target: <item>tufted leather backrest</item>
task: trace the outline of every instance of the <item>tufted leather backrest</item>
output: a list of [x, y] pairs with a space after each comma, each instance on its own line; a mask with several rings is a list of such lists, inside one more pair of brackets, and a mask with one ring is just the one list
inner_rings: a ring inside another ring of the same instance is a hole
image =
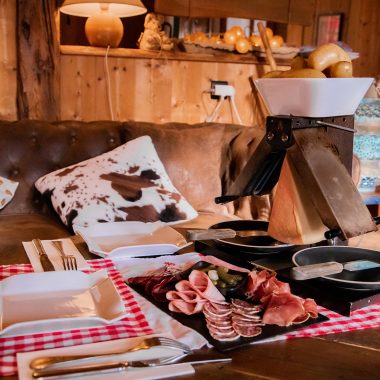
[[15, 213], [44, 213], [50, 211], [34, 186], [34, 182], [43, 175], [58, 169], [103, 153], [116, 147], [122, 143], [120, 133], [120, 123], [106, 122], [97, 122], [87, 123], [72, 121], [52, 122], [26, 120], [13, 122], [0, 122], [0, 176], [20, 182], [14, 198], [1, 212], [2, 214]]
[[[241, 212], [243, 203], [237, 202], [224, 206], [214, 205], [213, 197], [221, 195], [236, 177], [264, 134], [259, 128], [234, 125], [205, 123], [193, 125], [178, 123], [156, 124], [130, 121], [125, 123], [106, 121], [87, 122], [69, 121], [52, 122], [26, 120], [13, 122], [0, 121], [0, 175], [19, 182], [19, 187], [13, 200], [2, 210], [0, 214], [47, 213], [51, 210], [34, 186], [35, 180], [50, 172], [101, 154], [141, 135], [151, 135], [158, 153], [173, 183], [198, 211], [218, 212], [224, 214]], [[253, 217], [257, 217], [258, 213], [249, 204], [248, 208]], [[250, 217], [244, 213], [243, 217]]]

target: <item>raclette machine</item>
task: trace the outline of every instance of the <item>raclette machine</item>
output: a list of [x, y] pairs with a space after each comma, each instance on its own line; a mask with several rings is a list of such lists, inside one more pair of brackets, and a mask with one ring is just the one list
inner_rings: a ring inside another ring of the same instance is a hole
[[376, 224], [351, 178], [353, 146], [354, 120], [354, 115], [315, 118], [280, 115], [266, 117], [266, 134], [236, 180], [227, 191], [227, 194], [215, 199], [215, 203], [225, 203], [244, 196], [269, 194], [278, 181], [283, 161], [287, 154], [296, 171], [303, 181], [307, 192], [322, 221], [330, 229], [324, 236], [329, 240], [335, 237], [344, 240], [376, 230]]

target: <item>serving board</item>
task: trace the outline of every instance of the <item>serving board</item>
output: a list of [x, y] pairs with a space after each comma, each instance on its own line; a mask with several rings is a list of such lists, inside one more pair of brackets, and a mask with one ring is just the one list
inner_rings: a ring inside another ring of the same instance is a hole
[[259, 255], [252, 255], [248, 256], [235, 250], [221, 248], [212, 241], [196, 242], [196, 250], [206, 255], [212, 255], [239, 266], [249, 268], [253, 263], [272, 268], [270, 269], [276, 270], [278, 279], [289, 283], [292, 289], [292, 293], [304, 298], [313, 298], [320, 305], [341, 315], [349, 317], [353, 311], [366, 307], [373, 303], [380, 302], [380, 291], [376, 290], [370, 290], [366, 291], [360, 290], [350, 290], [336, 287], [324, 282], [319, 279], [314, 279], [303, 281], [299, 281], [293, 280], [290, 276], [290, 270], [293, 265], [291, 259], [294, 252], [284, 252], [279, 255], [273, 255], [269, 258], [264, 259]]
[[149, 295], [145, 293], [142, 287], [137, 285], [127, 284], [130, 286], [141, 295], [161, 310], [184, 325], [198, 332], [203, 336], [220, 352], [228, 352], [235, 349], [255, 343], [261, 342], [269, 338], [273, 338], [280, 335], [286, 334], [290, 332], [328, 320], [328, 318], [320, 314], [319, 314], [317, 318], [309, 318], [305, 323], [296, 324], [286, 327], [274, 325], [268, 325], [262, 326], [262, 333], [255, 337], [250, 338], [240, 337], [238, 339], [231, 341], [220, 341], [213, 338], [209, 333], [203, 313], [194, 314], [189, 316], [182, 313], [175, 313], [168, 310], [168, 302], [159, 302]]

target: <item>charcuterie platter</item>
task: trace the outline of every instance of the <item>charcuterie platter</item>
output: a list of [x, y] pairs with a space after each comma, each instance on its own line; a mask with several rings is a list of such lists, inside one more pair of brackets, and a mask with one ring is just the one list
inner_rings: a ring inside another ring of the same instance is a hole
[[183, 324], [199, 332], [219, 351], [224, 352], [280, 335], [327, 320], [327, 318], [317, 313], [317, 306], [312, 299], [302, 299], [292, 294], [289, 285], [278, 280], [275, 272], [259, 269], [247, 269], [238, 267], [211, 256], [203, 256], [201, 260], [185, 270], [180, 272], [173, 271], [172, 264], [147, 275], [126, 279], [129, 285], [155, 305]]

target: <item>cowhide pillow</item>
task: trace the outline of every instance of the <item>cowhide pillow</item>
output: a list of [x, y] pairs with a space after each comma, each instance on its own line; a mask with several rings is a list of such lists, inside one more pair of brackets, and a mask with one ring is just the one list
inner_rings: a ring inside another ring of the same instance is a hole
[[53, 206], [64, 223], [69, 226], [75, 225], [86, 226], [101, 222], [124, 221], [133, 221], [152, 222], [156, 221], [169, 222], [192, 219], [198, 214], [172, 184], [149, 136], [141, 136], [111, 151], [90, 159], [57, 171], [48, 174], [38, 179], [35, 184], [36, 188], [42, 193], [49, 196]]

